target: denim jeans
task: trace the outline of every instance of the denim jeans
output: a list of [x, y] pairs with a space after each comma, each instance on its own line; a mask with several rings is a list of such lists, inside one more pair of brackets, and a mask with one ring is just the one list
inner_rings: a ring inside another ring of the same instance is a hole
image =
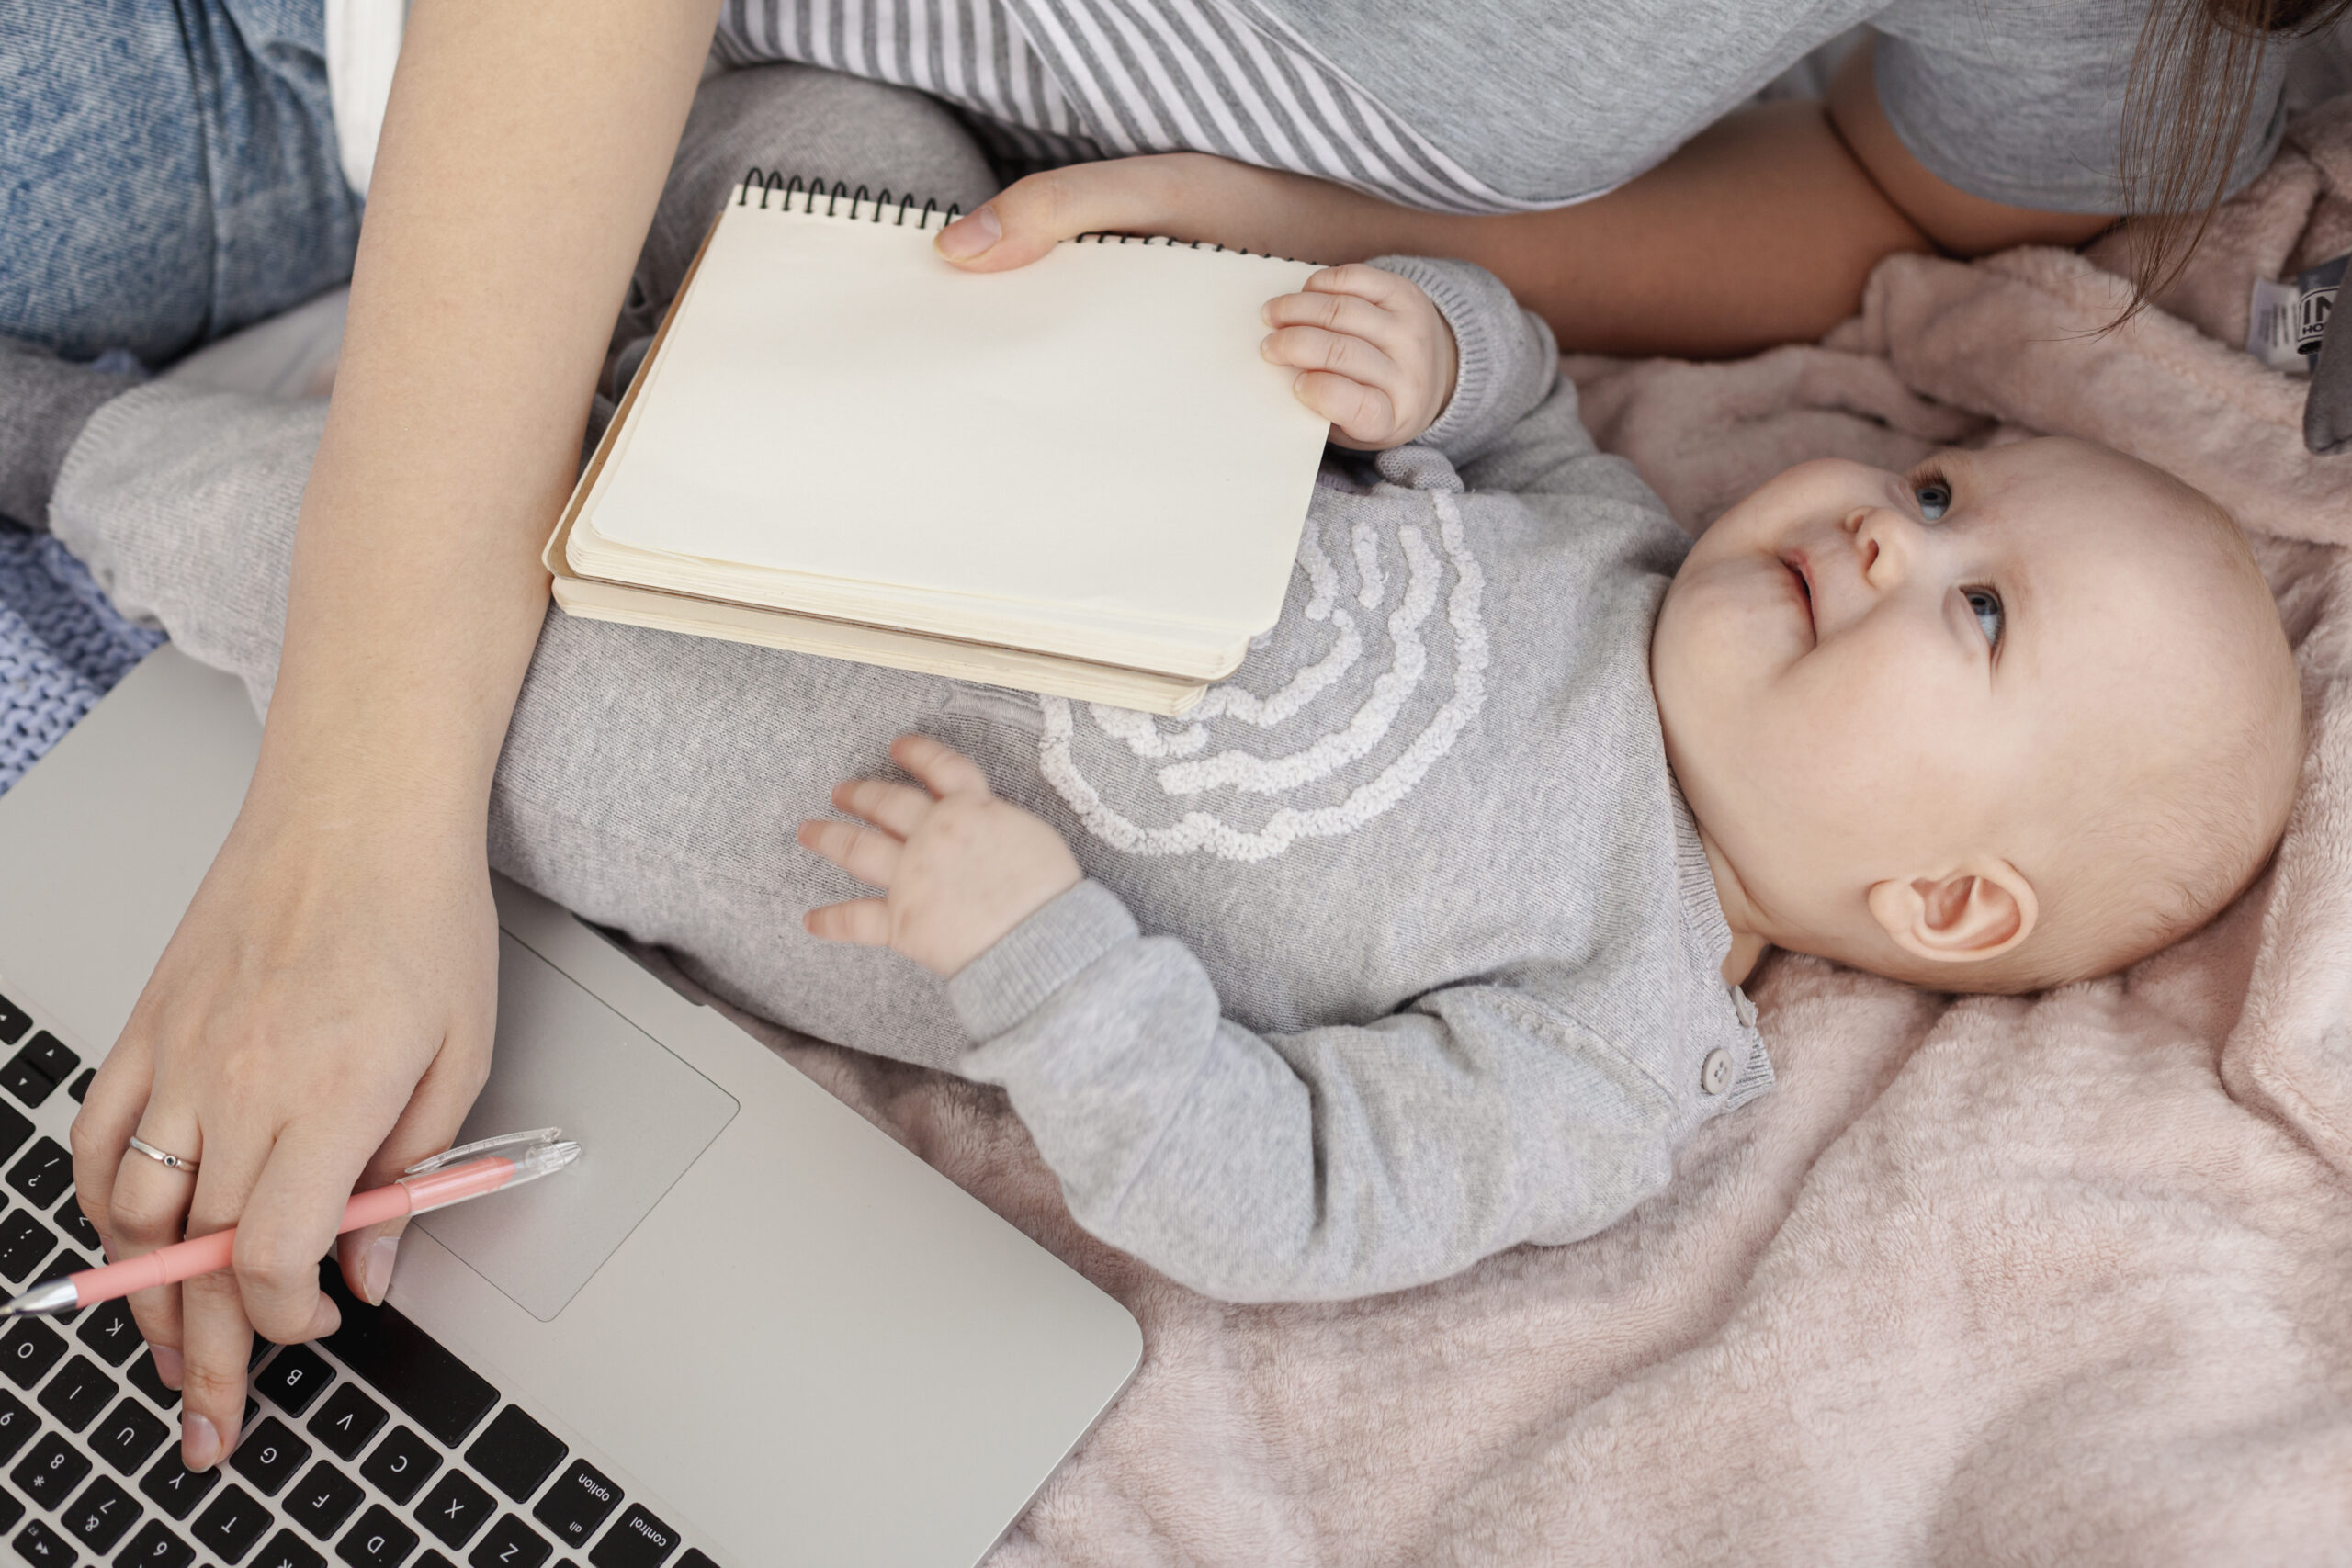
[[322, 0], [0, 0], [0, 333], [84, 359], [120, 347], [153, 367], [349, 279], [361, 209], [340, 172], [327, 84]]

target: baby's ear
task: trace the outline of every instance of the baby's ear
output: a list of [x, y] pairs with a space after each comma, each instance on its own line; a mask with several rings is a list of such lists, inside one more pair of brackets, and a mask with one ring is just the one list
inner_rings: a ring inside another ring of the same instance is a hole
[[2031, 884], [2007, 860], [1968, 862], [1939, 875], [1884, 880], [1871, 886], [1866, 898], [1872, 916], [1891, 940], [1911, 955], [1932, 962], [1979, 962], [2008, 952], [2025, 942], [2036, 924], [2039, 908]]

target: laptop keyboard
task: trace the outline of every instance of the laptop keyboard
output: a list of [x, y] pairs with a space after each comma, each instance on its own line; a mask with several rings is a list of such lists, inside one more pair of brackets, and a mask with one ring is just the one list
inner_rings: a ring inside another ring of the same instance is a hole
[[[164, 1386], [128, 1309], [119, 1300], [47, 1318], [17, 1319], [0, 1336], [0, 1537], [38, 1568], [109, 1561], [117, 1568], [327, 1568], [330, 1560], [356, 1568], [716, 1568], [711, 1560], [531, 1415], [394, 1308], [370, 1308], [351, 1296], [330, 1263], [320, 1277], [344, 1313], [338, 1333], [317, 1343], [277, 1348], [258, 1340], [240, 1440], [225, 1466], [192, 1473], [177, 1459], [177, 1393]], [[10, 998], [0, 999], [0, 1297], [94, 1265], [99, 1240], [75, 1202], [65, 1134], [95, 1075], [68, 1045]]]

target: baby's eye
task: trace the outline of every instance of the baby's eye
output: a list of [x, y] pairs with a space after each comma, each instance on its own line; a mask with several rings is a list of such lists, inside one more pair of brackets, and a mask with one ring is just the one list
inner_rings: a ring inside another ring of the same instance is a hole
[[2000, 644], [2004, 623], [2004, 613], [1999, 595], [1990, 589], [1973, 588], [1965, 591], [1966, 601], [1991, 647], [1997, 649]]
[[1951, 492], [1948, 485], [1938, 479], [1928, 479], [1915, 485], [1915, 495], [1920, 506], [1923, 517], [1929, 522], [1939, 521], [1944, 514], [1951, 501]]

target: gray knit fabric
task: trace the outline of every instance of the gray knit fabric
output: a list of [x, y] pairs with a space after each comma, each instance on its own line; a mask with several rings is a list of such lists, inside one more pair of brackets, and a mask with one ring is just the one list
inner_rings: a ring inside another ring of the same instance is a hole
[[[1475, 345], [1517, 341], [1507, 363], [1544, 362], [1541, 329], [1514, 309], [1510, 319], [1460, 323], [1464, 385], [1491, 412], [1458, 432], [1465, 464], [1427, 446], [1326, 469], [1282, 620], [1193, 716], [1172, 721], [854, 664], [550, 615], [504, 748], [490, 823], [493, 863], [592, 919], [673, 949], [713, 990], [820, 1037], [1005, 1084], [1083, 1224], [1193, 1286], [1238, 1299], [1348, 1297], [1434, 1280], [1518, 1242], [1563, 1242], [1603, 1227], [1667, 1182], [1674, 1152], [1700, 1122], [1768, 1086], [1771, 1069], [1717, 970], [1728, 945], [1702, 851], [1668, 775], [1645, 669], [1648, 631], [1684, 537], [1624, 464], [1593, 451], [1567, 383], [1504, 374]], [[188, 650], [269, 687], [293, 526], [320, 411], [156, 384], [102, 408], [68, 462], [52, 524], [128, 611], [157, 617]], [[791, 829], [841, 778], [884, 768], [888, 739], [912, 727], [978, 757], [999, 789], [1061, 830], [1091, 876], [947, 987], [892, 953], [818, 943], [799, 929], [805, 909], [860, 889], [795, 847]], [[1708, 1093], [1707, 1059], [1721, 1050], [1729, 1069]], [[1453, 299], [1508, 298], [1467, 284]]]

